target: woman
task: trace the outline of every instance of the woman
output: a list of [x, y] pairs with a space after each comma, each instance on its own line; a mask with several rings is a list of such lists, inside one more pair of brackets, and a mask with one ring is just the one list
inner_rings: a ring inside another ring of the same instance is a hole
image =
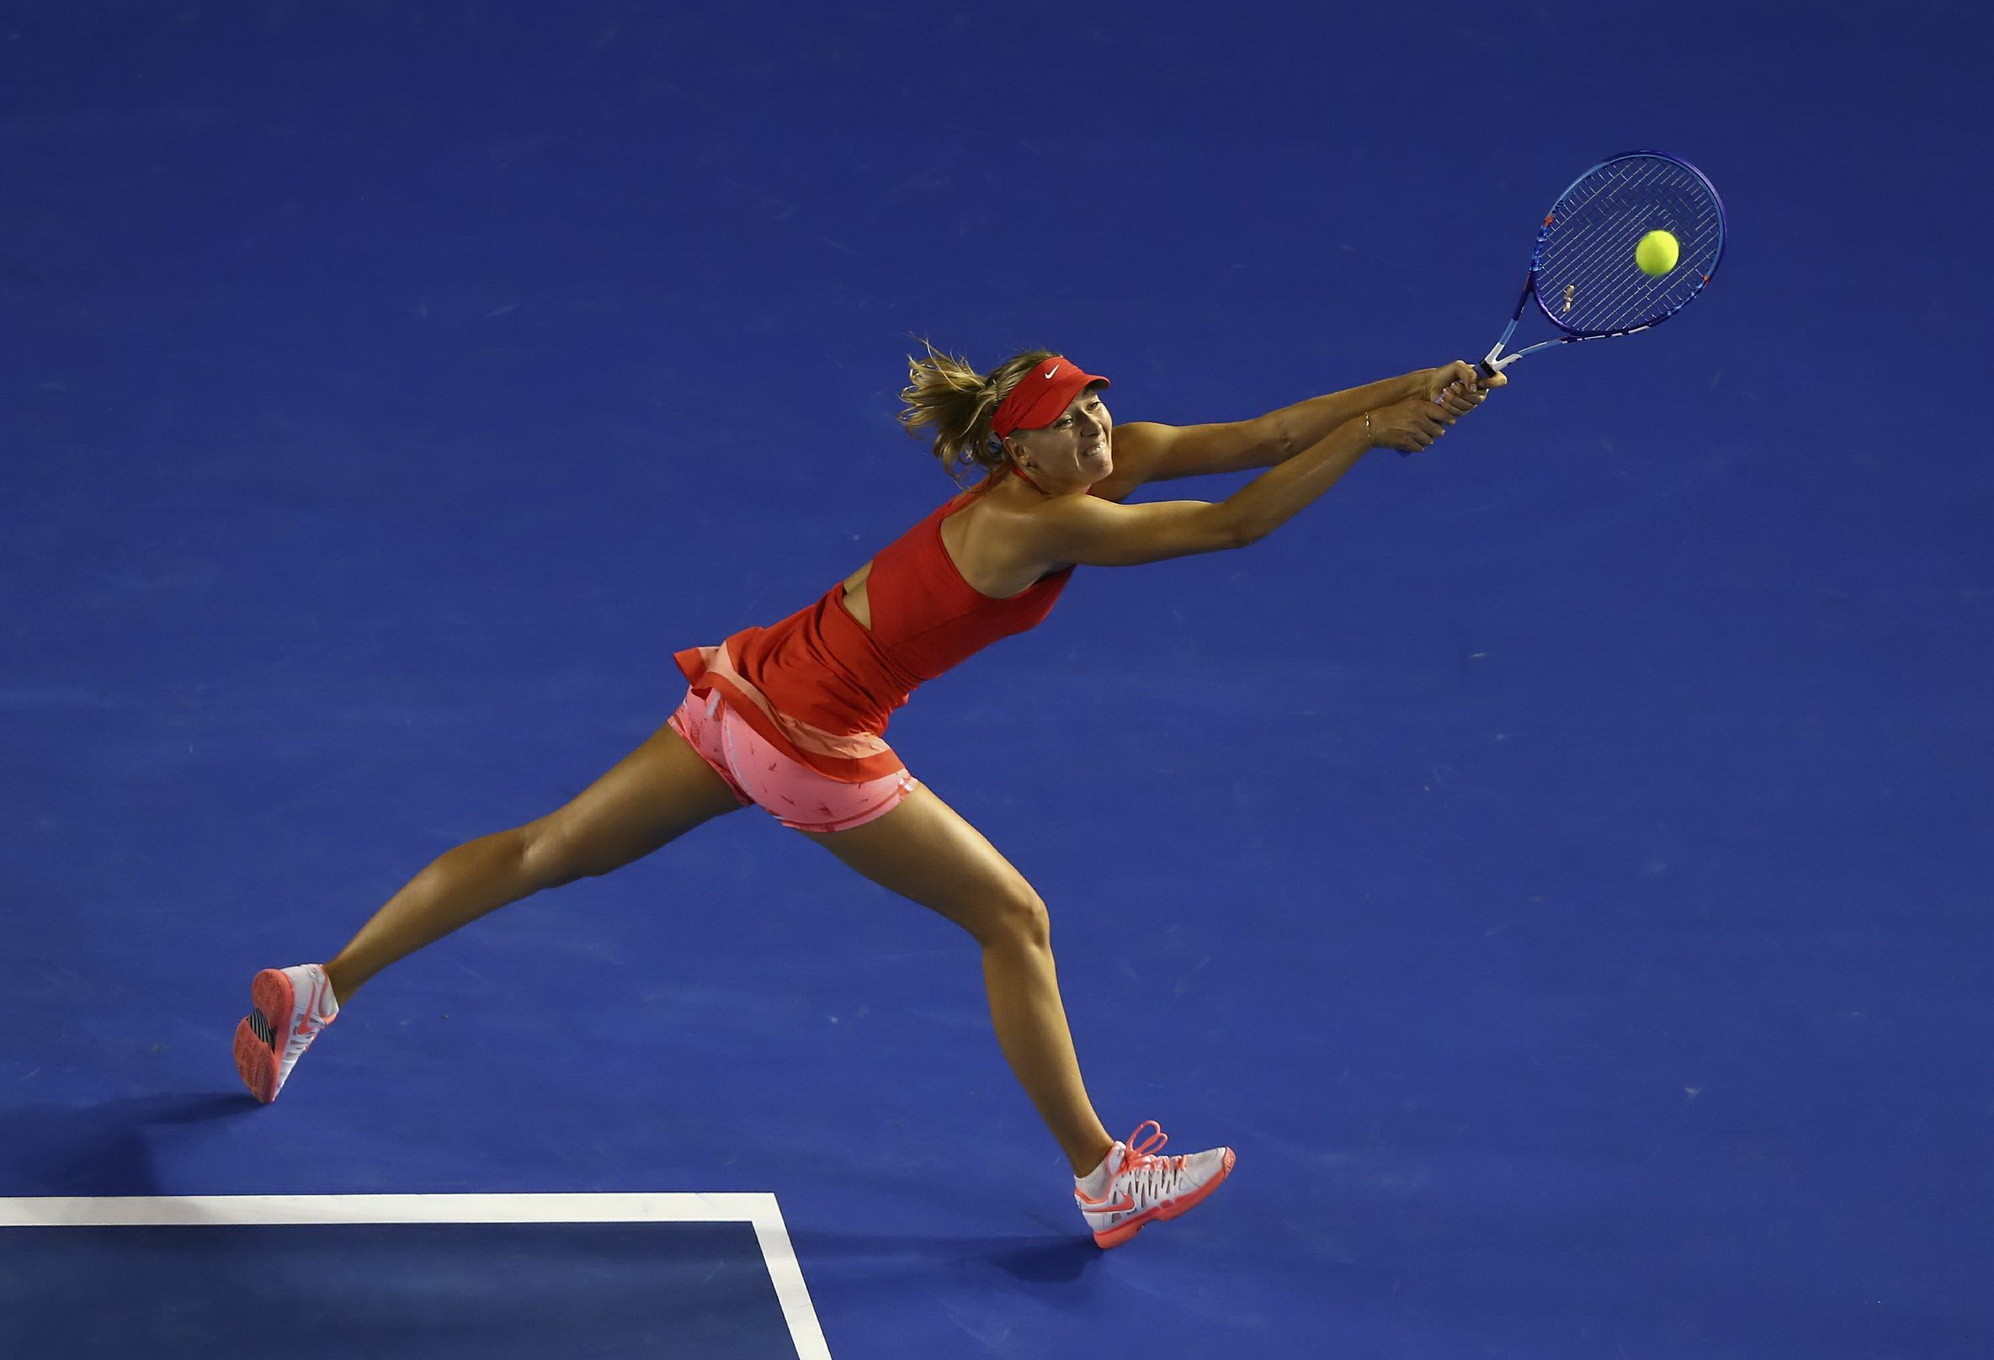
[[[916, 686], [998, 638], [1033, 627], [1045, 617], [1077, 565], [1123, 566], [1247, 545], [1269, 534], [1329, 488], [1370, 449], [1421, 450], [1487, 396], [1473, 369], [1459, 362], [1312, 399], [1245, 422], [1181, 427], [1139, 422], [1115, 429], [1099, 392], [1108, 382], [1045, 350], [1019, 354], [985, 375], [933, 349], [911, 362], [902, 420], [911, 433], [933, 430], [935, 453], [953, 477], [965, 462], [986, 473], [806, 609], [779, 623], [676, 655], [690, 689], [669, 723], [567, 806], [535, 822], [451, 849], [410, 882], [328, 963], [260, 972], [235, 1040], [238, 1069], [258, 1100], [273, 1101], [303, 1050], [380, 969], [504, 904], [641, 858], [702, 823], [753, 801], [871, 879], [957, 922], [979, 943], [994, 1026], [1007, 1060], [1074, 1168], [1076, 1202], [1103, 1248], [1195, 1205], [1227, 1177], [1235, 1157], [1229, 1148], [1165, 1158], [1161, 1128], [1147, 1121], [1124, 1143], [1110, 1138], [1085, 1092], [1058, 990], [1045, 905], [1020, 873], [974, 828], [910, 774], [882, 738], [890, 714]], [[1147, 481], [1269, 467], [1225, 501], [1122, 502]]]

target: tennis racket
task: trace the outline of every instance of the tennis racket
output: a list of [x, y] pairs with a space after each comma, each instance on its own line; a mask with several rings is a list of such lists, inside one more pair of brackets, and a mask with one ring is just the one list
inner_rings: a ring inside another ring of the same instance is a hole
[[[1590, 168], [1562, 193], [1543, 221], [1513, 317], [1497, 343], [1476, 366], [1488, 378], [1524, 356], [1555, 345], [1630, 334], [1656, 326], [1682, 309], [1709, 284], [1723, 255], [1726, 216], [1716, 189], [1698, 169], [1677, 157], [1652, 150], [1621, 153]], [[1635, 247], [1650, 231], [1668, 231], [1679, 242], [1676, 265], [1661, 275], [1649, 275], [1636, 264]], [[1560, 334], [1505, 355], [1504, 351], [1532, 299]]]

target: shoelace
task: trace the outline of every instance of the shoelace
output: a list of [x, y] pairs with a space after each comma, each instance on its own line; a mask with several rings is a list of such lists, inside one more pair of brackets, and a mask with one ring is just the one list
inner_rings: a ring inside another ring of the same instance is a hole
[[[1153, 1161], [1162, 1160], [1155, 1155], [1167, 1144], [1168, 1138], [1156, 1120], [1147, 1120], [1138, 1126], [1125, 1141], [1125, 1156], [1122, 1169], [1142, 1167]], [[1152, 1135], [1144, 1136], [1144, 1129], [1155, 1130]], [[1166, 1160], [1181, 1161], [1181, 1157]]]
[[1148, 1120], [1137, 1127], [1125, 1141], [1123, 1160], [1110, 1180], [1110, 1200], [1114, 1186], [1122, 1185], [1124, 1195], [1132, 1197], [1129, 1209], [1137, 1207], [1145, 1197], [1153, 1202], [1167, 1197], [1175, 1188], [1175, 1181], [1184, 1174], [1184, 1156], [1158, 1156], [1168, 1137], [1155, 1120]]

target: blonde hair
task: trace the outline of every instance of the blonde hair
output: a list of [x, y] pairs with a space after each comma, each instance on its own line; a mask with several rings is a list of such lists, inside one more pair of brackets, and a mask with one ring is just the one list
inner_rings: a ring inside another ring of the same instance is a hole
[[933, 429], [933, 452], [951, 478], [961, 482], [960, 470], [965, 464], [983, 470], [986, 474], [1004, 466], [1008, 460], [1001, 443], [991, 431], [991, 421], [1000, 405], [1026, 374], [1057, 352], [1033, 349], [1012, 356], [985, 375], [974, 370], [965, 359], [938, 351], [923, 337], [926, 358], [908, 356], [910, 385], [900, 393], [905, 408], [897, 416], [910, 435], [919, 436], [925, 429]]

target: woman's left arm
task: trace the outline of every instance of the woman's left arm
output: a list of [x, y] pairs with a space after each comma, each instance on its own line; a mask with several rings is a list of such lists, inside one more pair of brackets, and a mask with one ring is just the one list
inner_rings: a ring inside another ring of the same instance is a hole
[[1108, 481], [1132, 489], [1144, 482], [1272, 467], [1314, 445], [1347, 420], [1420, 393], [1438, 399], [1450, 384], [1476, 382], [1472, 366], [1458, 361], [1306, 400], [1247, 421], [1177, 427], [1140, 421], [1114, 427], [1115, 470]]

